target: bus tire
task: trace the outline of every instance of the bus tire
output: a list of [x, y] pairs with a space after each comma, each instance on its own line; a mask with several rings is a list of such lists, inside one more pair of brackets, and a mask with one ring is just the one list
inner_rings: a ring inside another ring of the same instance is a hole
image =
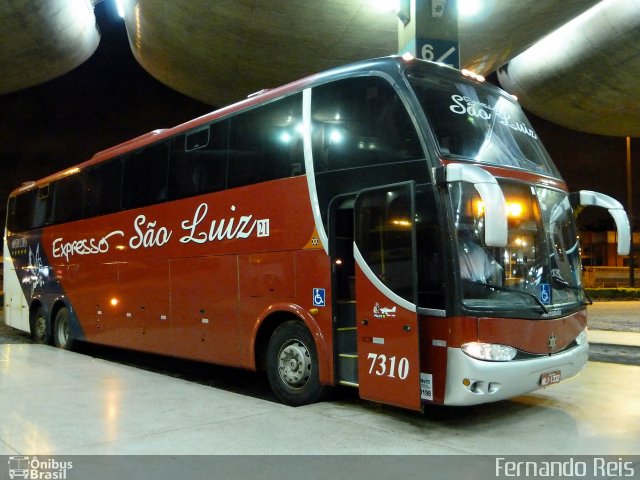
[[37, 344], [51, 345], [51, 336], [48, 322], [42, 306], [39, 306], [36, 311], [31, 322], [31, 334], [33, 342]]
[[318, 357], [315, 343], [311, 334], [304, 324], [298, 321], [287, 321], [278, 327], [273, 333], [268, 343], [267, 350], [266, 366], [267, 374], [271, 388], [275, 395], [282, 403], [292, 406], [300, 406], [316, 402], [320, 399], [324, 391], [324, 386], [320, 384], [319, 378]]
[[53, 335], [54, 345], [59, 348], [66, 350], [71, 350], [74, 343], [74, 339], [71, 331], [70, 316], [67, 308], [63, 307], [57, 312], [54, 323]]

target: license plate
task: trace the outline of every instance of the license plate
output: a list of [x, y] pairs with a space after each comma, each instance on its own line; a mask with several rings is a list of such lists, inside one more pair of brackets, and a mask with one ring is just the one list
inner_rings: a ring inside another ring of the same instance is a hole
[[540, 380], [540, 385], [543, 386], [547, 386], [552, 384], [559, 383], [561, 379], [561, 372], [559, 371], [554, 371], [550, 372], [547, 372], [542, 374]]

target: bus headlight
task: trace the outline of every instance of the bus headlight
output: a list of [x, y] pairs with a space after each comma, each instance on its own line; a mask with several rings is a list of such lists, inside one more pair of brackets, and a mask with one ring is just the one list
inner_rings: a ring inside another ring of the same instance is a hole
[[462, 345], [462, 351], [471, 357], [483, 360], [496, 361], [509, 361], [514, 359], [517, 353], [516, 349], [509, 346], [476, 342], [472, 342]]
[[575, 339], [576, 344], [579, 346], [583, 345], [583, 344], [587, 343], [587, 328], [585, 328]]

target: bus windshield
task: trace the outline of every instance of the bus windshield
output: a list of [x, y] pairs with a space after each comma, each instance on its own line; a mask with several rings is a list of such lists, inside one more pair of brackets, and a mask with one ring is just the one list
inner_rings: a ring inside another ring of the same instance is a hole
[[506, 200], [509, 230], [508, 245], [504, 249], [484, 246], [483, 206], [479, 196], [471, 185], [459, 183], [451, 185], [450, 193], [454, 212], [463, 301], [468, 308], [487, 308], [512, 311], [521, 308], [529, 308], [546, 313], [551, 309], [582, 303], [584, 299], [581, 284], [578, 236], [567, 194], [553, 190], [513, 182], [501, 181]]
[[559, 173], [553, 164], [541, 142], [517, 103], [507, 95], [495, 89], [461, 80], [453, 80], [448, 78], [423, 75], [418, 68], [407, 72], [409, 82], [416, 94], [434, 133], [440, 153], [446, 157], [465, 159], [483, 163], [522, 169], [559, 178]]

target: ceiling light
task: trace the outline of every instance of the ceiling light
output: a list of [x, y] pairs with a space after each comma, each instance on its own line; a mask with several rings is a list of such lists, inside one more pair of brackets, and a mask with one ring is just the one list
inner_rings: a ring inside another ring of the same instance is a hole
[[377, 11], [382, 12], [396, 12], [399, 8], [399, 0], [371, 0], [373, 6]]
[[117, 12], [120, 18], [124, 18], [125, 14], [123, 2], [123, 0], [115, 0], [115, 1]]
[[475, 15], [481, 10], [482, 4], [482, 0], [458, 0], [458, 15], [465, 17], [470, 17]]

